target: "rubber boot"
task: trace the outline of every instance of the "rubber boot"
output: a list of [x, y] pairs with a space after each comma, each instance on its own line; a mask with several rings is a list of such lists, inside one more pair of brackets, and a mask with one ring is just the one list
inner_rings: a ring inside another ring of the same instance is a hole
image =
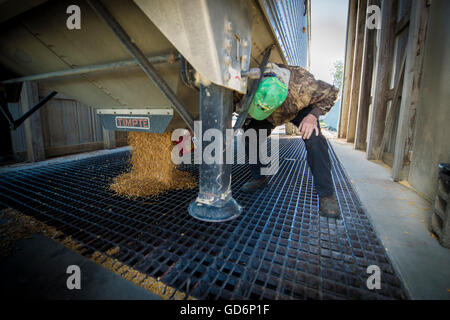
[[341, 217], [338, 203], [334, 194], [331, 195], [326, 197], [319, 197], [319, 203], [320, 215], [324, 217], [331, 218], [340, 219]]

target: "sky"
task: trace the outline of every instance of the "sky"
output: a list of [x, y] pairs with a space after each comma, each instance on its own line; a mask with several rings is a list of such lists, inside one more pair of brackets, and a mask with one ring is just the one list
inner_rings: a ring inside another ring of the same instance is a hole
[[331, 83], [333, 82], [332, 74], [334, 62], [338, 60], [345, 61], [345, 46], [346, 30], [348, 7], [348, 0], [311, 0], [311, 42], [310, 51], [311, 59], [310, 70], [316, 78]]

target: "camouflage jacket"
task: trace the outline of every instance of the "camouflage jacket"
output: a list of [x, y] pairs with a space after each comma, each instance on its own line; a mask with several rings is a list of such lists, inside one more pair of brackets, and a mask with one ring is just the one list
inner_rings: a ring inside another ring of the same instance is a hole
[[270, 115], [267, 120], [276, 126], [289, 122], [295, 118], [299, 111], [309, 106], [313, 106], [311, 113], [317, 117], [326, 114], [332, 107], [337, 99], [338, 93], [338, 89], [334, 86], [320, 80], [315, 80], [314, 76], [305, 69], [297, 66], [290, 66], [278, 64], [279, 67], [289, 69], [291, 72], [289, 83], [289, 92], [285, 102]]

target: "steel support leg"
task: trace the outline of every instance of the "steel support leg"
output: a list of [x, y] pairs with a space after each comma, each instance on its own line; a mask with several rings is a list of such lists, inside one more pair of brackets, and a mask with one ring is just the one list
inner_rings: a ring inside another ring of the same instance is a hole
[[196, 136], [199, 142], [198, 148], [202, 151], [213, 142], [200, 139], [200, 137], [205, 137], [204, 133], [209, 129], [216, 129], [216, 133], [220, 133], [223, 137], [220, 149], [223, 161], [220, 163], [206, 164], [204, 156], [200, 165], [199, 188], [199, 193], [197, 199], [189, 205], [189, 213], [195, 218], [203, 221], [214, 222], [221, 222], [230, 220], [236, 218], [241, 212], [241, 208], [233, 198], [231, 192], [231, 164], [225, 164], [226, 154], [226, 129], [231, 129], [232, 115], [232, 91], [213, 84], [207, 86], [202, 86], [200, 90], [200, 106], [201, 128], [197, 128]]

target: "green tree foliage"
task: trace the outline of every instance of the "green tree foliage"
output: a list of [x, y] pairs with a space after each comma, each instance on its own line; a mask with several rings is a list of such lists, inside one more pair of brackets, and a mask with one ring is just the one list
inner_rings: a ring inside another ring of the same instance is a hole
[[340, 60], [336, 60], [338, 61], [335, 61], [332, 72], [333, 80], [333, 85], [339, 89], [339, 92], [342, 88], [343, 81], [343, 77], [344, 63]]

